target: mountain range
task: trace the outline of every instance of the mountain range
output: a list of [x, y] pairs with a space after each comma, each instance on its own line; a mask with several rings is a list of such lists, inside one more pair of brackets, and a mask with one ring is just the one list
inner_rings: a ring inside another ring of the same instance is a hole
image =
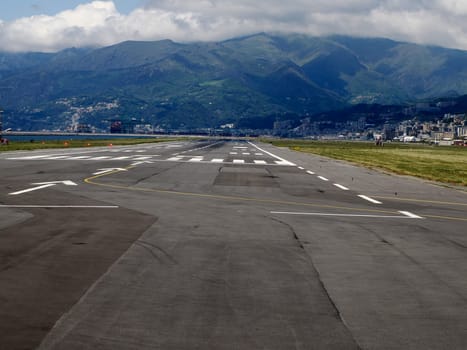
[[167, 128], [194, 127], [215, 127], [227, 123], [239, 123], [250, 119], [289, 114], [309, 116], [328, 111], [343, 109], [358, 103], [401, 104], [430, 98], [459, 96], [467, 93], [467, 52], [439, 47], [432, 47], [381, 39], [357, 38], [341, 36], [317, 37], [295, 34], [259, 34], [219, 42], [179, 44], [168, 40], [153, 42], [125, 42], [105, 48], [68, 49], [57, 53], [0, 53], [0, 106], [4, 111], [5, 126], [23, 130], [62, 129], [79, 122], [105, 129], [111, 119], [134, 118], [139, 122]]

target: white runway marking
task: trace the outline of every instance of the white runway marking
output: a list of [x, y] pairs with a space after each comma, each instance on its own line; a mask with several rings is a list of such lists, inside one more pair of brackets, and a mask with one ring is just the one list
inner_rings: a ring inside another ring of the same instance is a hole
[[311, 171], [307, 171], [307, 173], [311, 175], [315, 175], [315, 173]]
[[153, 162], [151, 161], [137, 161], [139, 162], [135, 162], [130, 165], [133, 167], [138, 166], [144, 164], [153, 164]]
[[98, 171], [92, 174], [95, 175], [100, 175], [116, 171], [122, 172], [124, 171], [128, 171], [127, 169], [121, 168], [105, 168], [101, 169], [98, 169]]
[[346, 187], [342, 185], [338, 184], [335, 184], [333, 185], [345, 191], [349, 191], [349, 188]]
[[364, 195], [359, 195], [357, 196], [365, 200], [375, 204], [382, 204], [382, 202], [376, 200]]
[[38, 208], [42, 208], [46, 209], [51, 208], [62, 209], [60, 208], [71, 209], [117, 209], [120, 207], [116, 206], [95, 206], [73, 205], [0, 205], [0, 208], [26, 208], [24, 209], [33, 208], [31, 209]]
[[205, 146], [192, 149], [181, 152], [180, 153], [180, 154], [184, 154], [197, 151], [202, 150], [213, 147], [218, 144], [222, 143], [222, 141], [218, 141], [218, 142]]
[[[271, 214], [281, 215], [302, 216], [307, 216], [342, 217], [354, 217], [371, 218], [404, 219], [424, 219], [411, 213], [411, 216], [407, 215], [400, 216], [394, 215], [377, 215], [357, 214], [353, 214], [331, 213], [318, 213], [296, 212], [288, 212], [270, 211]], [[402, 211], [398, 213], [403, 213]]]
[[324, 181], [328, 182], [330, 180], [322, 176], [318, 176], [318, 178]]
[[[166, 158], [167, 159], [155, 159], [156, 157], [160, 158], [162, 156], [149, 154], [143, 155], [136, 154], [132, 155], [119, 156], [117, 153], [110, 156], [73, 155], [63, 155], [56, 154], [47, 156], [43, 155], [39, 156], [34, 156], [33, 160], [42, 161], [46, 160], [67, 161], [122, 161], [126, 160], [136, 162], [132, 164], [139, 164], [165, 161], [172, 162], [181, 162], [210, 164], [215, 163], [223, 163], [227, 164], [231, 163], [249, 165], [289, 166], [295, 166], [294, 164], [287, 161], [266, 160], [256, 159], [257, 160], [249, 159], [236, 159], [236, 160], [220, 158], [206, 159], [202, 156], [196, 156], [178, 155]], [[24, 161], [31, 160], [31, 156], [23, 156], [25, 157], [11, 158], [11, 159]]]
[[88, 160], [105, 160], [111, 158], [110, 156], [100, 156], [98, 157], [93, 157]]
[[421, 217], [410, 212], [406, 211], [400, 211], [398, 212], [410, 218], [417, 219], [423, 219], [423, 217]]
[[34, 183], [31, 185], [40, 185], [33, 188], [30, 188], [23, 190], [15, 192], [8, 194], [14, 196], [35, 191], [46, 188], [54, 186], [60, 184], [68, 186], [77, 186], [77, 184], [72, 181], [68, 180], [64, 180], [66, 181], [54, 181], [50, 182]]
[[33, 160], [37, 159], [46, 158], [55, 155], [42, 155], [38, 156], [28, 156], [24, 157], [8, 158], [6, 159], [13, 160]]
[[124, 156], [120, 157], [112, 158], [114, 160], [123, 160], [131, 158], [128, 156]]
[[54, 156], [52, 157], [48, 157], [45, 159], [50, 160], [58, 160], [68, 158], [68, 156]]
[[274, 158], [280, 161], [282, 163], [278, 165], [286, 165], [295, 166], [295, 164], [288, 161], [263, 149], [256, 145], [251, 142], [248, 141], [249, 144], [257, 149], [262, 152], [269, 155]]
[[23, 190], [11, 193], [8, 194], [14, 196], [23, 194], [31, 192], [42, 189], [54, 186], [54, 184], [45, 184], [47, 185], [38, 186], [36, 187]]
[[294, 166], [296, 165], [288, 161], [284, 160], [279, 160], [281, 161], [274, 161], [275, 163], [279, 165], [290, 166]]
[[82, 160], [91, 158], [91, 156], [75, 156], [77, 157], [72, 157], [66, 158], [69, 160]]

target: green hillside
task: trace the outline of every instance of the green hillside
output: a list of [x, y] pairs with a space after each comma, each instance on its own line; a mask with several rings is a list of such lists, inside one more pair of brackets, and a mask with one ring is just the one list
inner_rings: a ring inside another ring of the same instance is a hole
[[64, 128], [71, 123], [72, 116], [79, 113], [79, 121], [98, 127], [104, 127], [106, 120], [113, 118], [135, 118], [141, 122], [166, 128], [191, 127], [215, 127], [225, 123], [243, 123], [249, 119], [268, 118], [272, 115], [291, 113], [308, 116], [327, 111], [340, 109], [355, 103], [369, 103], [392, 104], [426, 98], [467, 94], [467, 52], [402, 43], [382, 39], [351, 38], [339, 36], [318, 38], [301, 35], [261, 34], [221, 42], [180, 44], [167, 40], [155, 42], [127, 42], [99, 49], [70, 49], [54, 54], [0, 54], [0, 72], [1, 102], [7, 124], [11, 127], [30, 130], [40, 128]]

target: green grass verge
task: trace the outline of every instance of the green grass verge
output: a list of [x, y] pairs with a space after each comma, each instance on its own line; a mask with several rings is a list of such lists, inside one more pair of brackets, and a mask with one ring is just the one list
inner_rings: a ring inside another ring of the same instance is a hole
[[107, 146], [128, 145], [132, 145], [146, 143], [153, 143], [166, 142], [178, 140], [178, 142], [181, 138], [130, 138], [128, 139], [118, 139], [98, 140], [94, 139], [90, 140], [58, 140], [54, 141], [50, 140], [46, 141], [26, 142], [19, 142], [13, 141], [8, 145], [0, 145], [0, 152], [24, 150], [52, 149], [59, 148], [70, 148], [93, 147]]
[[327, 157], [348, 161], [371, 168], [378, 168], [398, 174], [409, 175], [440, 182], [458, 185], [467, 186], [467, 147], [438, 147], [420, 144], [387, 143], [382, 147], [376, 147], [373, 143], [355, 142], [334, 142], [291, 140], [266, 140], [276, 146], [287, 147], [297, 151], [311, 153]]

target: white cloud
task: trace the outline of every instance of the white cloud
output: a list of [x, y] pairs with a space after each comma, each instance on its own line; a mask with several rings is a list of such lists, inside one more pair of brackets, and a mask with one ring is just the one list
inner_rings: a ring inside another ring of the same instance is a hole
[[148, 40], [171, 39], [177, 41], [220, 40], [261, 31], [272, 31], [299, 32], [314, 35], [339, 34], [348, 34], [360, 36], [376, 36], [436, 45], [467, 49], [467, 2], [463, 0], [414, 0], [409, 2], [400, 0], [245, 0], [154, 0], [147, 2], [146, 6], [135, 10], [127, 15], [120, 14], [113, 1], [93, 1], [52, 16], [36, 16], [0, 23], [0, 46], [3, 50], [14, 51], [54, 51], [73, 46], [104, 46], [127, 40]]

